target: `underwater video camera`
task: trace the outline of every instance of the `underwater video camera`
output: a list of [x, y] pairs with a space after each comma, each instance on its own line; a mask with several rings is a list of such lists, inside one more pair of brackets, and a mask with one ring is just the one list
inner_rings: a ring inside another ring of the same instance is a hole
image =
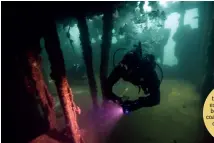
[[128, 114], [133, 111], [137, 110], [143, 107], [143, 104], [140, 104], [140, 101], [138, 100], [134, 101], [127, 101], [120, 103], [120, 105], [122, 108], [124, 114]]
[[[163, 73], [161, 67], [156, 63], [154, 55], [150, 54], [142, 54], [142, 52], [141, 43], [138, 44], [134, 50], [131, 51], [137, 53], [132, 57], [137, 58], [135, 57], [140, 56], [140, 65], [142, 69], [141, 71], [140, 67], [138, 71], [133, 73], [130, 79], [129, 75], [125, 75], [129, 77], [122, 77], [125, 81], [127, 81], [131, 83], [139, 88], [139, 94], [141, 88], [143, 89], [144, 93], [150, 96], [153, 96], [148, 99], [147, 97], [140, 97], [136, 100], [133, 101], [129, 100], [122, 100], [122, 98], [115, 95], [114, 94], [110, 100], [111, 100], [121, 106], [124, 114], [127, 114], [131, 112], [139, 109], [143, 107], [148, 107], [153, 106], [152, 102], [156, 103], [159, 102], [160, 98], [160, 93], [159, 88], [163, 78]], [[160, 79], [158, 76], [158, 72], [157, 74], [156, 67], [160, 70], [161, 75]], [[130, 50], [127, 54], [125, 54], [124, 58], [130, 53]], [[133, 60], [129, 63], [133, 64]], [[114, 61], [114, 56], [113, 58], [113, 63]], [[134, 69], [134, 70], [138, 70], [138, 69]], [[131, 67], [132, 68], [135, 66]]]
[[[153, 104], [153, 105], [148, 102], [151, 102], [145, 99], [147, 97], [139, 97], [138, 99], [133, 101], [129, 100], [124, 101], [118, 104], [122, 107], [122, 109], [124, 114], [129, 114], [129, 113], [139, 109], [143, 107], [151, 107], [155, 105]], [[154, 104], [156, 105], [158, 104]], [[145, 105], [146, 104], [148, 105]]]

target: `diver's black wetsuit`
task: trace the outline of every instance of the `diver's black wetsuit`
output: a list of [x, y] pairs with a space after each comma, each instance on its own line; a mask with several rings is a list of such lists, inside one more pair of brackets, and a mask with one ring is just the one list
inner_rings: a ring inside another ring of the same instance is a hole
[[[112, 89], [115, 83], [121, 78], [126, 81], [130, 82], [143, 90], [145, 94], [149, 94], [149, 96], [145, 97], [141, 97], [137, 100], [135, 101], [139, 102], [139, 106], [144, 107], [149, 107], [154, 106], [160, 103], [160, 92], [159, 88], [160, 84], [160, 81], [155, 70], [156, 63], [153, 55], [147, 55], [147, 56], [143, 58], [142, 56], [142, 52], [140, 50], [136, 50], [130, 52], [125, 55], [123, 59], [115, 68], [110, 75], [107, 80], [107, 89], [109, 97], [106, 98], [110, 98], [109, 99], [121, 101], [121, 98], [115, 95], [112, 91]], [[134, 101], [128, 101], [130, 100], [124, 102], [131, 104], [136, 102]]]

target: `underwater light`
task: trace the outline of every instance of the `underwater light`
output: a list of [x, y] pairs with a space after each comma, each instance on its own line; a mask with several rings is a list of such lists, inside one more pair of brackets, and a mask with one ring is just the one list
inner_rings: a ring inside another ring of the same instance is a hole
[[73, 24], [75, 25], [71, 27], [69, 31], [70, 35], [70, 39], [72, 39], [73, 40], [75, 45], [80, 46], [80, 38], [79, 40], [80, 33], [79, 29], [77, 25], [78, 24]]
[[98, 35], [98, 39], [101, 40], [102, 36], [103, 35]]
[[92, 45], [93, 44], [97, 42], [96, 41], [93, 37], [91, 40]]
[[167, 6], [167, 1], [165, 0], [160, 0], [159, 3], [161, 6], [166, 8]]
[[179, 1], [175, 0], [159, 0], [159, 5], [164, 8], [167, 8], [169, 4], [173, 4]]
[[112, 44], [116, 44], [117, 43], [117, 39], [114, 35], [112, 38]]
[[126, 35], [119, 35], [119, 39], [123, 39], [125, 36]]
[[[117, 113], [129, 114], [129, 113], [139, 109], [143, 107], [144, 105], [141, 101], [145, 100], [141, 97], [136, 100], [134, 101], [129, 100], [123, 101], [115, 99], [108, 100], [108, 103], [115, 103], [117, 106]], [[115, 108], [114, 110], [116, 111]], [[121, 108], [118, 108], [119, 107]]]
[[129, 113], [137, 110], [143, 107], [144, 105], [140, 103], [142, 102], [140, 102], [142, 98], [140, 98], [136, 101], [126, 101], [122, 103], [120, 103], [121, 108], [122, 107], [124, 115], [125, 114], [129, 114]]
[[152, 8], [153, 7], [149, 6], [149, 2], [146, 0], [143, 6], [144, 11], [147, 12], [151, 12], [152, 10]]
[[115, 30], [113, 28], [112, 33], [115, 33]]
[[176, 12], [174, 12], [167, 16], [167, 18], [165, 22], [164, 27], [166, 29], [170, 29], [170, 34], [166, 44], [164, 47], [163, 62], [162, 64], [165, 65], [171, 66], [171, 67], [176, 65], [178, 64], [178, 60], [176, 56], [175, 57], [175, 52], [176, 42], [173, 38], [175, 33], [176, 33], [179, 26], [180, 14]]
[[188, 25], [193, 29], [199, 28], [198, 27], [198, 16], [199, 18], [198, 8], [192, 8], [194, 9], [190, 9], [185, 11], [184, 20], [184, 25]]
[[128, 114], [129, 112], [126, 108], [124, 111], [124, 114]]
[[[118, 114], [119, 113], [123, 112], [122, 113], [127, 115], [128, 114], [129, 114], [134, 111], [141, 109], [143, 107], [145, 107], [145, 97], [139, 97], [138, 99], [133, 101], [129, 100], [123, 101], [118, 101], [117, 99], [113, 99], [109, 100], [109, 103], [115, 103], [122, 108], [118, 108], [119, 109], [118, 112], [119, 110]], [[122, 109], [122, 112], [121, 110]]]

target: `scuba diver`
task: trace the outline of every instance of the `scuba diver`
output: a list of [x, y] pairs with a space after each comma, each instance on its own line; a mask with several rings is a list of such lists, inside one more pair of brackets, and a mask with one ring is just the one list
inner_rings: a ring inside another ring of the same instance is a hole
[[[159, 104], [160, 102], [160, 84], [162, 80], [159, 79], [157, 74], [155, 70], [156, 66], [157, 66], [161, 69], [157, 64], [155, 61], [155, 57], [151, 54], [147, 54], [143, 55], [142, 50], [141, 43], [140, 41], [138, 45], [134, 45], [135, 48], [127, 53], [119, 63], [113, 70], [110, 75], [107, 79], [106, 84], [106, 92], [108, 93], [106, 99], [109, 100], [113, 101], [120, 104], [123, 108], [124, 113], [128, 113], [128, 112], [136, 110], [143, 107], [151, 107]], [[140, 97], [136, 100], [132, 101], [133, 100], [127, 100], [123, 101], [123, 98], [118, 96], [114, 94], [112, 90], [114, 85], [121, 77], [124, 81], [127, 81], [138, 87], [140, 93], [140, 89], [142, 89], [147, 96], [145, 97]], [[162, 69], [161, 72], [162, 74]], [[162, 76], [163, 78], [163, 73]]]

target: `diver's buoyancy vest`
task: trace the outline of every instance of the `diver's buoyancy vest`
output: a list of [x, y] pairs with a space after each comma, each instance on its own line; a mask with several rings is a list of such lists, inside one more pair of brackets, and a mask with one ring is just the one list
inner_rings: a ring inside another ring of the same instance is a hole
[[[148, 84], [148, 86], [153, 86], [152, 83], [153, 81], [154, 86], [159, 83], [157, 75], [155, 71], [155, 62], [153, 58], [153, 55], [149, 55], [142, 58], [136, 57], [138, 56], [131, 52], [127, 54], [120, 63], [121, 69], [122, 67], [122, 77], [124, 81], [127, 81], [133, 84], [133, 85], [137, 85]], [[149, 81], [150, 80], [152, 81]]]

